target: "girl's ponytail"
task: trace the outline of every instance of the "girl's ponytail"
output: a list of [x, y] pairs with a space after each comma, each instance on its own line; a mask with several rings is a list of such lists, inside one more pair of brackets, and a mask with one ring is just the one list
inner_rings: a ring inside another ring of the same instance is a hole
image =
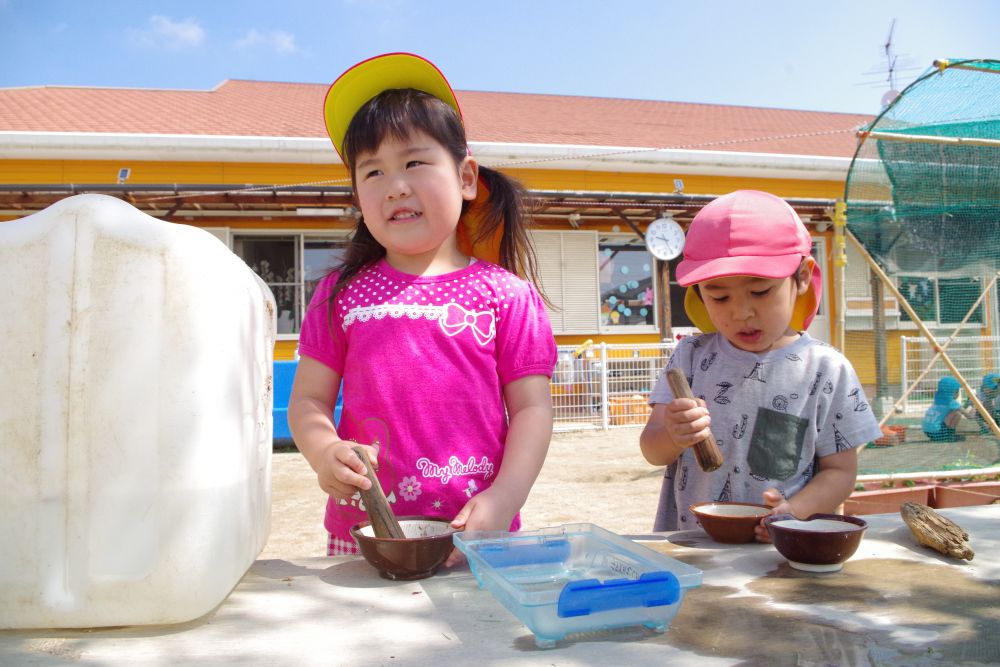
[[494, 236], [502, 228], [499, 253], [499, 264], [504, 268], [532, 282], [546, 303], [551, 305], [541, 288], [537, 270], [537, 261], [527, 229], [529, 216], [525, 208], [526, 192], [519, 182], [496, 170], [479, 166], [479, 176], [489, 192], [489, 196], [478, 212], [480, 219], [474, 242], [484, 241]]

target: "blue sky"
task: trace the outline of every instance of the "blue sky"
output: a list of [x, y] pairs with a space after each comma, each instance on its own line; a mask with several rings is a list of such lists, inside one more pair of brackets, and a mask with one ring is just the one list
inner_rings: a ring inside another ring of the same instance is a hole
[[893, 18], [897, 89], [904, 87], [938, 58], [1000, 58], [1000, 3], [989, 0], [951, 0], [947, 3], [918, 0], [765, 1], [581, 0], [502, 0], [495, 2], [446, 2], [442, 0], [328, 0], [324, 2], [243, 0], [160, 1], [0, 0], [0, 86], [69, 85], [209, 90], [228, 78], [329, 84], [345, 67], [374, 54], [399, 50], [416, 52], [436, 62], [457, 89], [647, 99], [877, 114], [882, 96], [889, 86], [884, 46]]

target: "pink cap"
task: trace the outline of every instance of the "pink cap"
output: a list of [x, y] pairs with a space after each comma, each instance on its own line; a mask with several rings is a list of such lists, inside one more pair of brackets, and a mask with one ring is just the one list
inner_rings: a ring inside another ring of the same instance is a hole
[[702, 208], [692, 221], [687, 233], [684, 249], [684, 259], [677, 265], [676, 276], [678, 284], [684, 286], [726, 276], [745, 275], [769, 278], [784, 278], [793, 274], [804, 256], [810, 256], [812, 242], [809, 233], [792, 207], [779, 197], [765, 192], [750, 190], [739, 190], [717, 198]]
[[[811, 255], [812, 241], [809, 233], [793, 208], [781, 198], [766, 192], [751, 190], [738, 190], [715, 199], [700, 210], [691, 223], [686, 236], [683, 260], [677, 265], [676, 278], [679, 285], [686, 286], [722, 277], [741, 275], [778, 279], [792, 276], [804, 258]], [[810, 289], [797, 300], [792, 326], [799, 330], [807, 329], [818, 309], [822, 286], [821, 271], [816, 263], [810, 282]], [[697, 327], [706, 332], [715, 330], [698, 295], [689, 290], [685, 300], [685, 310]]]

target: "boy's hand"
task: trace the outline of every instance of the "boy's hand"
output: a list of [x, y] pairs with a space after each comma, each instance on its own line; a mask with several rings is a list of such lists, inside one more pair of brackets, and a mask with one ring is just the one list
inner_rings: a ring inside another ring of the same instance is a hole
[[[771, 508], [771, 515], [782, 514], [794, 514], [791, 504], [777, 488], [771, 488], [764, 491], [763, 496], [763, 503]], [[758, 542], [770, 543], [771, 541], [769, 533], [762, 520], [755, 528], [755, 536]]]
[[665, 427], [671, 440], [677, 447], [688, 448], [711, 436], [710, 426], [711, 420], [705, 401], [701, 399], [676, 398], [666, 405], [665, 418]]

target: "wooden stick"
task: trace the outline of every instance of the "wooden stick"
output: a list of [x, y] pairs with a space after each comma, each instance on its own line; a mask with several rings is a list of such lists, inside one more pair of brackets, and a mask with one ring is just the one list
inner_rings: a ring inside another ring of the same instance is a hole
[[[719, 468], [725, 460], [713, 435], [710, 433], [706, 439], [694, 445], [695, 458], [704, 472], [711, 472]], [[694, 399], [694, 395], [684, 374], [679, 368], [672, 368], [667, 371], [667, 378], [675, 397]]]
[[387, 499], [376, 475], [366, 450], [359, 446], [351, 448], [365, 464], [366, 474], [372, 485], [369, 490], [361, 490], [360, 493], [370, 520], [375, 536], [381, 538], [406, 538], [388, 503]]

